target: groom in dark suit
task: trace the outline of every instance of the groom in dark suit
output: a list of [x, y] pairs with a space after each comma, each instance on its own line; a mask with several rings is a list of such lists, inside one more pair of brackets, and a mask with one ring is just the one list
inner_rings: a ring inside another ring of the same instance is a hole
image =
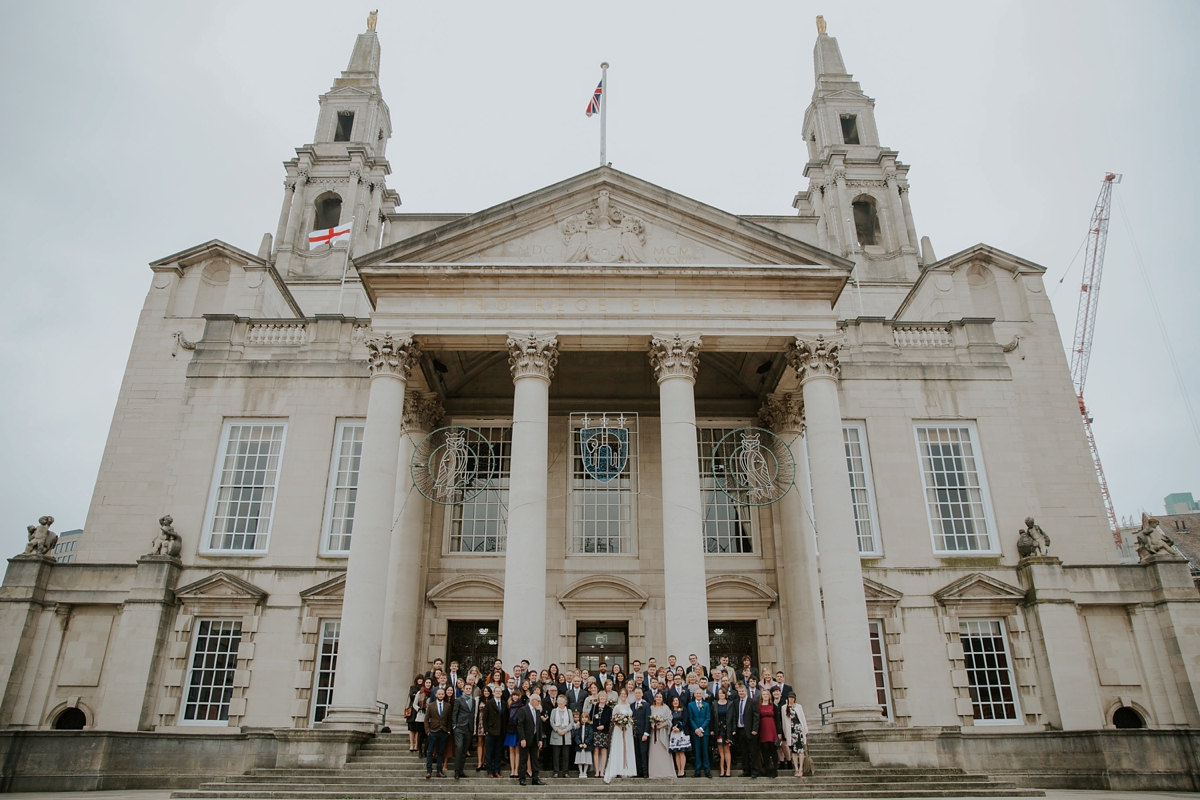
[[631, 705], [631, 712], [635, 744], [637, 773], [639, 778], [648, 778], [648, 760], [650, 729], [650, 703], [643, 699], [643, 691], [641, 686], [636, 686], [634, 692], [634, 700]]

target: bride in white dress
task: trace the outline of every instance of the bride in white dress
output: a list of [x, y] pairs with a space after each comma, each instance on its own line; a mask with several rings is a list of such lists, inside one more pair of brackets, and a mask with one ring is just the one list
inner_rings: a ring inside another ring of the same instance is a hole
[[[617, 704], [613, 710], [613, 722], [610, 747], [604, 777], [605, 783], [610, 783], [614, 777], [637, 777], [636, 755], [632, 719], [632, 710], [628, 703], [627, 693], [623, 688], [619, 694]], [[623, 729], [615, 721], [621, 714], [630, 720]]]

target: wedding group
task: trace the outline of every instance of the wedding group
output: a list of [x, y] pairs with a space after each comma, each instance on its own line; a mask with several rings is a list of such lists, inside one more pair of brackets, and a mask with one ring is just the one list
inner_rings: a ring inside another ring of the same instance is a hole
[[508, 669], [497, 659], [486, 673], [474, 665], [463, 671], [458, 663], [435, 660], [430, 671], [415, 676], [405, 711], [411, 750], [425, 756], [426, 779], [446, 777], [445, 766], [452, 762], [455, 780], [465, 778], [466, 760], [474, 751], [477, 771], [497, 780], [506, 774], [524, 784], [543, 785], [542, 772], [558, 777], [599, 778], [608, 783], [618, 778], [678, 779], [690, 773], [696, 778], [731, 777], [737, 759], [743, 778], [779, 777], [781, 767], [802, 778], [808, 729], [805, 713], [783, 672], [756, 671], [748, 655], [737, 670], [724, 657], [709, 670], [692, 654], [684, 665], [672, 654], [665, 663], [633, 661], [628, 675], [620, 664], [600, 663], [597, 672], [562, 670], [554, 663], [539, 671], [524, 660]]

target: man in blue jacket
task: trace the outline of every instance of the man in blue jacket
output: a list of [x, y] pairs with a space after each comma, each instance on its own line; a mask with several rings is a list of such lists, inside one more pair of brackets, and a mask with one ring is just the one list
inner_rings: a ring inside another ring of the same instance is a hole
[[710, 763], [710, 737], [712, 729], [712, 707], [706, 699], [704, 691], [697, 689], [692, 702], [687, 705], [687, 724], [691, 737], [695, 762], [695, 768], [694, 777], [700, 777], [702, 769], [706, 778], [711, 778]]

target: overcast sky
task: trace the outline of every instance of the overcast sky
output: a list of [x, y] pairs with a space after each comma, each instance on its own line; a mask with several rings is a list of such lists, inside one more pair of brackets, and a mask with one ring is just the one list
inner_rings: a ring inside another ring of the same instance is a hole
[[[1200, 266], [1197, 262], [1200, 156], [1197, 148], [1200, 3], [1118, 3], [720, 2], [378, 2], [383, 87], [395, 130], [388, 154], [405, 212], [472, 212], [590, 169], [598, 160], [598, 122], [582, 114], [605, 59], [610, 69], [609, 158], [616, 168], [734, 213], [789, 214], [806, 156], [799, 130], [813, 87], [814, 14], [823, 13], [850, 70], [876, 105], [881, 140], [909, 164], [915, 225], [943, 257], [981, 241], [1044, 265], [1063, 336], [1074, 331], [1080, 258], [1061, 288], [1057, 283], [1081, 243], [1105, 171], [1125, 173], [1118, 191], [1130, 224], [1115, 209], [1087, 395], [1118, 514], [1161, 513], [1164, 494], [1200, 490], [1200, 453], [1134, 253], [1133, 232], [1190, 394], [1200, 399]], [[359, 8], [347, 3], [1, 3], [0, 64], [9, 109], [0, 128], [0, 267], [3, 271], [0, 418], [0, 555], [21, 550], [27, 524], [50, 512], [59, 531], [83, 526], [139, 311], [152, 278], [146, 263], [216, 237], [253, 252], [280, 216], [284, 160], [313, 138], [318, 99], [343, 69], [372, 2]]]

